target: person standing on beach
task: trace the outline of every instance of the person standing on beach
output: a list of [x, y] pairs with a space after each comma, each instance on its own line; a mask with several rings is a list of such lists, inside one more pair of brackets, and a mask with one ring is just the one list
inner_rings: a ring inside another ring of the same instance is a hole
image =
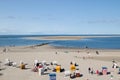
[[7, 48], [5, 48], [4, 47], [3, 52], [7, 52]]
[[90, 75], [91, 72], [91, 68], [89, 66], [88, 71]]
[[96, 51], [96, 54], [99, 55], [99, 53], [100, 52]]
[[57, 52], [54, 53], [57, 54]]

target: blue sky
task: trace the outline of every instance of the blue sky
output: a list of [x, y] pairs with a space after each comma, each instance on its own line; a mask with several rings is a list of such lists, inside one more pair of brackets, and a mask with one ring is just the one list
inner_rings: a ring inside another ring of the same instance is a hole
[[0, 34], [120, 34], [120, 0], [0, 0]]

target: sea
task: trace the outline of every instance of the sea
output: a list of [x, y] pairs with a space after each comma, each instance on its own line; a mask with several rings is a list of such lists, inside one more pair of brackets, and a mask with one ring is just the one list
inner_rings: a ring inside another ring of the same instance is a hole
[[[115, 36], [117, 35], [0, 35], [0, 47], [16, 46], [26, 46], [39, 45], [45, 43], [49, 43], [49, 45], [57, 47], [61, 47], [74, 48], [84, 48], [99, 49], [120, 49], [120, 35]], [[25, 38], [26, 37], [40, 37], [42, 36], [101, 36], [101, 37], [87, 38], [82, 39], [78, 40], [33, 40]], [[102, 37], [103, 36], [110, 36], [108, 37]]]

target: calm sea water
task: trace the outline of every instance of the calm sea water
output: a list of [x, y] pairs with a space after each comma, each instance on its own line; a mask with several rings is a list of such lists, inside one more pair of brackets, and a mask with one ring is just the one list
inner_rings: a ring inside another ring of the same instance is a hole
[[[41, 36], [39, 35], [5, 35], [7, 36], [1, 35], [0, 38], [0, 46], [5, 46], [3, 47], [8, 46], [16, 46], [31, 45], [36, 45], [49, 42], [50, 43], [49, 45], [60, 47], [70, 47], [81, 48], [85, 48], [87, 46], [88, 48], [92, 48], [99, 49], [99, 48], [104, 49], [120, 49], [120, 36], [116, 37], [114, 36], [108, 37], [104, 38], [106, 37], [92, 38], [85, 39], [75, 40], [63, 40], [65, 41], [61, 40], [63, 41], [57, 40], [58, 41], [51, 40], [53, 41], [49, 40], [35, 40], [23, 39], [23, 37], [32, 37]], [[44, 35], [42, 36], [46, 36], [48, 35]]]
[[24, 37], [37, 37], [37, 35], [32, 36], [34, 35], [1, 35], [0, 38], [0, 46], [4, 47], [9, 46], [23, 46], [36, 45], [48, 42], [49, 41], [41, 40], [34, 40], [24, 39]]
[[78, 40], [67, 41], [69, 40], [63, 41], [57, 41], [52, 43], [51, 45], [53, 46], [64, 47], [62, 46], [67, 47], [73, 47], [80, 48], [84, 48], [89, 47], [87, 48], [101, 49], [120, 49], [120, 37], [108, 37], [106, 38], [103, 37], [99, 38], [91, 38]]

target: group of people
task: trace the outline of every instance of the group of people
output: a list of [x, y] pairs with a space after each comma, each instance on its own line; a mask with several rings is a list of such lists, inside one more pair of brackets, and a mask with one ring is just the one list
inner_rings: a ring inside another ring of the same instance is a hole
[[[52, 72], [57, 72], [57, 73], [60, 73], [60, 72], [65, 72], [65, 74], [68, 74], [70, 76], [70, 78], [81, 77], [81, 75], [79, 71], [79, 69], [76, 68], [76, 66], [79, 66], [76, 63], [70, 62], [70, 69], [69, 72], [65, 71], [65, 69], [61, 67], [61, 65], [59, 65], [56, 61], [51, 62], [49, 65], [46, 64], [46, 62], [40, 62], [37, 60], [34, 61], [34, 69], [33, 70], [34, 72], [38, 72], [42, 74], [49, 69], [48, 68], [53, 71]], [[51, 65], [53, 68], [51, 69], [49, 68]], [[47, 66], [49, 66], [47, 67]], [[39, 71], [39, 70], [41, 70]]]
[[19, 67], [21, 69], [25, 69], [26, 64], [22, 61], [21, 60], [19, 66], [17, 66], [17, 63], [12, 61], [9, 59], [5, 59], [4, 65], [5, 64], [7, 66]]
[[47, 65], [46, 61], [38, 62], [40, 61], [36, 60], [34, 62], [34, 66], [33, 71], [35, 72], [39, 72], [37, 71], [41, 70], [41, 73], [39, 74], [43, 74], [45, 70], [46, 72], [47, 70]]
[[5, 63], [4, 64], [8, 66], [11, 66], [16, 67], [17, 63], [15, 62], [13, 62], [9, 59], [5, 59]]
[[19, 66], [17, 66], [17, 63], [12, 61], [9, 59], [5, 59], [5, 63], [4, 64], [8, 66], [19, 67], [21, 69], [25, 69], [25, 65], [27, 65], [22, 61], [21, 60]]

